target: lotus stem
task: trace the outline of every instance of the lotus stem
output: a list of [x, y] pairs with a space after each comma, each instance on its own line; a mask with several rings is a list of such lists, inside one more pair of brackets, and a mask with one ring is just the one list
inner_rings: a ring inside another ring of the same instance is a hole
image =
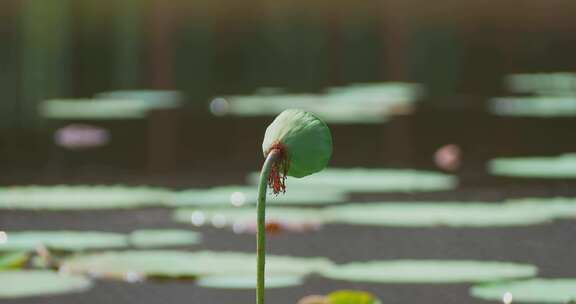
[[268, 177], [275, 163], [278, 159], [281, 153], [281, 151], [277, 149], [273, 149], [268, 154], [263, 165], [260, 176], [259, 181], [257, 208], [257, 275], [256, 298], [256, 304], [264, 304], [265, 272], [266, 237], [266, 228], [265, 218], [266, 198], [268, 181]]

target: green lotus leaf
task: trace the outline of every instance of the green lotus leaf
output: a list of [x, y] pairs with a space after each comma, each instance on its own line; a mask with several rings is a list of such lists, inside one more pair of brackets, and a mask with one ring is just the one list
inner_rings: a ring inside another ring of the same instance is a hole
[[6, 271], [0, 273], [0, 299], [16, 298], [59, 294], [71, 292], [78, 292], [86, 290], [92, 286], [91, 282], [87, 279], [83, 277], [60, 274], [56, 272], [48, 271]]
[[71, 251], [77, 251], [106, 248], [119, 248], [127, 246], [127, 240], [125, 235], [116, 233], [96, 232], [68, 231], [26, 231], [24, 232], [7, 232], [8, 237], [6, 242], [0, 245], [0, 251], [33, 250], [41, 245], [51, 249]]
[[167, 198], [170, 193], [168, 189], [145, 187], [107, 186], [65, 186], [36, 186], [10, 187], [0, 188], [0, 209], [20, 209], [43, 210], [79, 210], [112, 209], [145, 207], [159, 204]]
[[[254, 254], [230, 252], [213, 252], [209, 251], [191, 252], [168, 250], [154, 250], [138, 251], [131, 250], [115, 252], [114, 251], [73, 256], [64, 260], [61, 267], [63, 271], [74, 273], [87, 273], [97, 276], [125, 277], [130, 274], [137, 274], [149, 277], [164, 277], [171, 278], [209, 276], [213, 275], [236, 276], [255, 275], [256, 258]], [[306, 258], [272, 255], [267, 257], [267, 275], [274, 276], [284, 276], [305, 275], [311, 273], [316, 273], [331, 265], [330, 261], [324, 258]]]
[[[257, 186], [220, 186], [207, 189], [190, 189], [174, 193], [166, 202], [166, 205], [175, 207], [198, 206], [215, 207], [255, 205], [257, 198]], [[282, 196], [270, 196], [266, 203], [270, 205], [317, 205], [346, 202], [347, 196], [344, 192], [337, 189], [310, 189], [294, 189]]]
[[287, 175], [299, 178], [318, 172], [325, 168], [332, 155], [332, 139], [330, 131], [325, 123], [312, 113], [300, 110], [292, 109], [288, 109], [279, 114], [266, 130], [262, 148], [265, 157], [273, 148], [279, 148], [284, 149], [287, 165]]
[[149, 229], [145, 230], [135, 230], [128, 236], [129, 242], [132, 246], [141, 248], [160, 247], [183, 246], [196, 244], [200, 242], [201, 238], [200, 234], [196, 232], [185, 230], [170, 230], [164, 229], [154, 230]]
[[[209, 288], [239, 289], [253, 289], [256, 284], [256, 276], [252, 275], [216, 275], [212, 276], [201, 277], [197, 280], [197, 284], [202, 287]], [[265, 284], [266, 288], [280, 288], [297, 286], [303, 284], [303, 276], [299, 275], [273, 275], [265, 277]]]
[[378, 304], [381, 302], [371, 294], [367, 292], [352, 290], [340, 290], [331, 293], [327, 295], [328, 300], [330, 304]]
[[506, 282], [498, 282], [479, 285], [471, 288], [471, 295], [475, 297], [487, 300], [494, 300], [498, 301], [502, 299], [503, 295], [507, 293], [511, 294], [514, 302], [529, 303], [572, 303], [576, 298], [576, 279], [568, 279], [564, 278], [552, 279], [541, 279], [537, 278], [529, 280]]
[[383, 283], [436, 283], [485, 282], [497, 280], [529, 278], [537, 274], [537, 268], [533, 265], [499, 262], [455, 260], [392, 260], [390, 261], [380, 261], [358, 262], [340, 265], [334, 265], [324, 270], [321, 275], [327, 278], [348, 281]]
[[576, 216], [576, 203], [553, 203], [530, 201], [524, 202], [496, 203], [462, 202], [425, 202], [391, 203], [349, 204], [326, 208], [324, 214], [326, 221], [357, 225], [364, 225], [406, 227], [428, 227], [441, 226], [464, 227], [490, 227], [523, 226], [546, 223], [561, 217]]
[[14, 252], [10, 252], [2, 254], [0, 254], [0, 271], [8, 269], [20, 268], [21, 267], [25, 264], [28, 259], [29, 255], [27, 251], [18, 251]]
[[[404, 192], [427, 191], [440, 191], [454, 189], [457, 185], [458, 181], [456, 177], [441, 173], [429, 171], [402, 169], [376, 169], [354, 168], [328, 168], [323, 171], [303, 179], [293, 179], [288, 182], [291, 191], [317, 189], [324, 191], [331, 190], [335, 191], [358, 192]], [[258, 184], [259, 173], [253, 173], [248, 176], [248, 182], [252, 184]]]

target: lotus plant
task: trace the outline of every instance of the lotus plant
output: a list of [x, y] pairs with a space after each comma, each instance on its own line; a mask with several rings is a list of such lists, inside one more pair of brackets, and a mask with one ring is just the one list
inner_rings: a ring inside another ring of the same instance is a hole
[[284, 111], [278, 115], [266, 130], [262, 147], [265, 160], [261, 172], [259, 182], [257, 206], [257, 304], [264, 304], [265, 266], [265, 243], [266, 239], [265, 230], [265, 211], [267, 188], [271, 188], [274, 194], [286, 193], [286, 176], [301, 178], [323, 170], [326, 166], [332, 154], [332, 139], [330, 131], [326, 124], [314, 114], [302, 110], [290, 109]]

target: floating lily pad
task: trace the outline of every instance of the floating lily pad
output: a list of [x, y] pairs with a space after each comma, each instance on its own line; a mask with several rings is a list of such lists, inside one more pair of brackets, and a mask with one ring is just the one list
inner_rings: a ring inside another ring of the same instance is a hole
[[557, 178], [576, 178], [576, 154], [565, 154], [554, 157], [527, 157], [505, 158], [498, 158], [494, 159], [489, 162], [489, 172], [494, 175], [524, 178], [548, 178], [552, 179]]
[[537, 274], [537, 268], [531, 265], [499, 262], [434, 260], [398, 260], [394, 261], [381, 261], [359, 262], [340, 265], [334, 265], [324, 270], [322, 276], [332, 279], [350, 281], [386, 283], [448, 283], [471, 282], [482, 282], [507, 279], [528, 278]]
[[51, 210], [74, 210], [97, 209], [132, 208], [148, 206], [160, 204], [168, 195], [170, 191], [161, 188], [139, 187], [107, 186], [31, 186], [27, 187], [9, 187], [0, 189], [0, 209], [28, 209]]
[[[214, 206], [218, 207], [227, 206], [239, 206], [252, 204], [256, 204], [258, 191], [257, 186], [225, 186], [202, 190], [198, 189], [192, 189], [176, 193], [170, 197], [166, 203], [170, 206], [182, 207], [189, 206]], [[346, 201], [347, 196], [343, 191], [333, 190], [324, 190], [302, 189], [293, 191], [292, 190], [283, 195], [269, 196], [267, 200], [267, 204], [272, 205], [279, 205], [283, 204], [294, 205], [305, 205], [337, 203]]]
[[72, 251], [78, 251], [105, 248], [118, 248], [127, 246], [127, 240], [125, 235], [116, 233], [94, 232], [66, 231], [28, 231], [24, 232], [8, 232], [7, 242], [0, 245], [0, 251], [32, 250], [41, 245], [52, 249]]
[[18, 251], [16, 252], [11, 252], [0, 254], [0, 271], [8, 269], [19, 268], [25, 264], [28, 259], [29, 255], [28, 252], [24, 251]]
[[40, 115], [44, 118], [58, 120], [79, 120], [83, 119], [96, 120], [137, 119], [145, 119], [148, 111], [152, 109], [150, 105], [146, 102], [141, 100], [115, 99], [87, 99], [56, 99], [43, 101], [39, 108]]
[[505, 293], [511, 293], [515, 302], [528, 303], [567, 303], [572, 300], [576, 300], [576, 279], [533, 279], [531, 280], [495, 283], [474, 286], [471, 290], [471, 294], [475, 297], [487, 300], [500, 300]]
[[[208, 276], [198, 279], [197, 284], [202, 287], [211, 288], [238, 289], [253, 289], [256, 284], [256, 275], [217, 275], [215, 276]], [[266, 288], [280, 288], [297, 286], [303, 284], [303, 277], [298, 275], [275, 275], [267, 277], [266, 276], [265, 283]]]
[[467, 227], [516, 226], [530, 225], [548, 222], [561, 215], [567, 216], [570, 206], [572, 215], [576, 215], [576, 205], [572, 205], [523, 203], [456, 203], [409, 202], [405, 203], [390, 203], [354, 204], [331, 207], [324, 210], [326, 219], [333, 222], [350, 224], [365, 225], [418, 227], [444, 226]]
[[[305, 179], [288, 178], [286, 182], [287, 187], [292, 191], [304, 189], [337, 189], [341, 191], [352, 192], [402, 192], [425, 191], [435, 191], [448, 190], [456, 187], [457, 183], [457, 179], [452, 176], [440, 173], [424, 171], [410, 170], [382, 169], [340, 169], [330, 168], [310, 176]], [[249, 182], [253, 184], [257, 184], [258, 178], [258, 173], [252, 173], [248, 178]]]
[[[163, 250], [154, 250], [152, 251], [134, 251], [108, 252], [74, 256], [64, 260], [62, 267], [63, 271], [74, 273], [86, 273], [99, 276], [125, 277], [126, 274], [133, 273], [148, 277], [193, 277], [211, 275], [224, 275], [228, 276], [245, 275], [255, 275], [256, 267], [256, 256], [252, 254], [229, 252], [212, 252], [208, 251], [196, 252], [190, 252]], [[303, 275], [319, 271], [331, 265], [330, 261], [324, 258], [304, 258], [269, 255], [266, 262], [268, 275], [278, 276]]]
[[181, 93], [177, 91], [159, 90], [125, 90], [123, 91], [112, 91], [99, 93], [95, 95], [95, 98], [102, 100], [129, 100], [136, 101], [143, 104], [148, 110], [179, 107], [182, 97]]
[[40, 296], [83, 291], [91, 287], [91, 282], [85, 277], [65, 275], [50, 271], [6, 271], [0, 273], [0, 298], [14, 298]]
[[[242, 208], [231, 208], [181, 209], [175, 211], [174, 215], [174, 219], [179, 222], [188, 223], [198, 226], [208, 224], [219, 228], [222, 227], [238, 225], [248, 225], [255, 222], [257, 214], [256, 209], [252, 207], [246, 207]], [[317, 209], [303, 208], [267, 207], [266, 221], [290, 224], [304, 224], [319, 225], [324, 222], [323, 213]]]
[[201, 238], [200, 234], [196, 232], [184, 230], [139, 230], [132, 232], [129, 236], [129, 242], [132, 246], [144, 248], [147, 247], [157, 247], [180, 246], [192, 245], [200, 242]]
[[572, 96], [531, 96], [527, 97], [502, 97], [491, 99], [491, 112], [496, 115], [503, 116], [530, 117], [571, 117], [576, 116], [576, 99]]

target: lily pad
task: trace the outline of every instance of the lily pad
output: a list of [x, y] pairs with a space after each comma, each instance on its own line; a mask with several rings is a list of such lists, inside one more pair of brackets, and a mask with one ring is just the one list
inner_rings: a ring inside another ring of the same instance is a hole
[[106, 248], [118, 248], [127, 246], [127, 240], [125, 235], [116, 233], [94, 232], [68, 231], [27, 231], [25, 232], [8, 232], [8, 237], [6, 242], [0, 245], [0, 251], [32, 250], [41, 245], [53, 249], [71, 251], [77, 251]]
[[159, 230], [139, 230], [132, 232], [129, 236], [129, 243], [133, 246], [142, 248], [157, 247], [180, 246], [192, 245], [200, 242], [201, 238], [200, 234], [196, 232], [184, 230], [170, 230], [163, 229]]
[[[331, 190], [336, 189], [340, 191], [353, 192], [403, 192], [426, 191], [438, 191], [454, 189], [457, 185], [457, 179], [453, 176], [435, 172], [411, 170], [387, 169], [364, 169], [360, 168], [350, 169], [344, 169], [328, 168], [321, 172], [312, 175], [304, 179], [288, 178], [286, 182], [287, 187], [292, 191], [304, 189], [327, 189]], [[249, 175], [248, 179], [251, 184], [257, 184], [258, 180], [258, 173], [253, 173]]]
[[0, 273], [0, 298], [6, 299], [9, 298], [15, 298], [50, 295], [74, 292], [80, 292], [86, 290], [91, 287], [91, 282], [86, 278], [79, 276], [75, 276], [65, 275], [50, 271], [6, 271]]
[[[548, 222], [559, 216], [562, 212], [568, 211], [569, 205], [552, 205], [528, 203], [459, 203], [409, 202], [407, 203], [388, 203], [354, 204], [331, 207], [325, 210], [325, 218], [332, 222], [361, 225], [395, 226], [406, 227], [422, 227], [443, 226], [468, 227], [523, 226]], [[576, 205], [572, 205], [571, 215], [576, 215]]]
[[392, 261], [381, 261], [359, 262], [333, 266], [324, 270], [321, 274], [327, 278], [338, 280], [383, 283], [445, 283], [484, 282], [498, 280], [525, 278], [533, 277], [537, 272], [537, 268], [533, 265], [499, 262], [454, 260], [394, 260]]
[[0, 189], [0, 209], [65, 210], [81, 210], [127, 208], [133, 208], [157, 205], [166, 199], [170, 191], [162, 188], [138, 187], [110, 186], [29, 186], [25, 187], [8, 187]]
[[[217, 275], [215, 276], [209, 276], [198, 278], [197, 284], [202, 287], [209, 288], [240, 289], [253, 289], [256, 284], [256, 275]], [[265, 278], [265, 284], [266, 288], [282, 288], [302, 285], [303, 281], [303, 276], [295, 275], [273, 275]]]
[[[66, 272], [77, 273], [86, 273], [97, 276], [125, 277], [131, 273], [149, 277], [192, 277], [214, 275], [236, 276], [255, 275], [256, 265], [256, 256], [252, 254], [231, 252], [213, 252], [209, 251], [193, 252], [162, 250], [151, 250], [149, 251], [134, 251], [106, 252], [75, 256], [64, 260], [61, 269]], [[318, 272], [330, 266], [331, 262], [324, 258], [305, 258], [269, 255], [267, 259], [267, 274], [273, 276], [285, 276], [304, 275], [309, 273]]]
[[511, 293], [515, 302], [528, 303], [568, 303], [572, 300], [576, 300], [576, 279], [534, 279], [530, 280], [484, 284], [472, 287], [471, 294], [475, 297], [487, 300], [500, 300], [505, 293]]
[[[206, 224], [210, 224], [218, 228], [237, 225], [248, 225], [255, 223], [257, 213], [255, 208], [251, 207], [246, 207], [242, 208], [218, 208], [196, 209], [177, 209], [174, 214], [174, 219], [179, 222], [188, 223], [199, 226]], [[324, 222], [323, 213], [317, 209], [303, 208], [267, 207], [266, 221], [290, 224], [302, 224], [319, 225]]]
[[566, 154], [554, 157], [527, 157], [505, 158], [498, 158], [494, 159], [489, 162], [489, 170], [491, 174], [501, 176], [524, 178], [550, 178], [548, 179], [576, 178], [576, 154]]
[[[177, 207], [196, 206], [214, 206], [218, 207], [229, 206], [233, 206], [252, 205], [256, 204], [258, 191], [257, 186], [229, 186], [217, 187], [203, 190], [197, 189], [191, 189], [176, 193], [169, 198], [166, 205]], [[272, 205], [310, 205], [336, 203], [347, 201], [347, 195], [342, 191], [317, 189], [319, 190], [307, 189], [302, 189], [293, 191], [291, 190], [283, 195], [269, 196], [267, 200], [267, 204]]]
[[531, 96], [527, 97], [501, 97], [492, 99], [490, 108], [492, 113], [501, 116], [530, 117], [540, 117], [544, 118], [553, 117], [571, 117], [576, 116], [576, 99], [572, 96]]

